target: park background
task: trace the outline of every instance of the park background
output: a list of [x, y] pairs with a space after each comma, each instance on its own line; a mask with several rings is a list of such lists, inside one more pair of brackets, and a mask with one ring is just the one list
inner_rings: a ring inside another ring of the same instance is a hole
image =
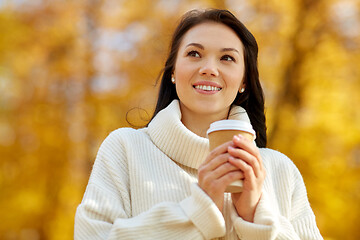
[[163, 66], [168, 50], [171, 34], [180, 16], [189, 9], [214, 7], [230, 9], [254, 33], [259, 45], [259, 68], [265, 94], [269, 147], [281, 151], [290, 157], [302, 173], [308, 192], [309, 200], [317, 218], [317, 223], [325, 239], [360, 239], [359, 223], [360, 215], [360, 2], [356, 0], [224, 0], [220, 1], [202, 0], [122, 0], [0, 0], [0, 239], [55, 240], [73, 239], [74, 213], [82, 198], [96, 153], [101, 143], [110, 132], [120, 127], [129, 126], [126, 117], [136, 126], [142, 126], [153, 112], [157, 91], [156, 80]]

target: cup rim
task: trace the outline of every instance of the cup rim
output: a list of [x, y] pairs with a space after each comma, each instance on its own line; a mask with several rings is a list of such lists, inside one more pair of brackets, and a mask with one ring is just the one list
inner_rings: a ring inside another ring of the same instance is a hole
[[225, 120], [221, 120], [211, 123], [209, 128], [207, 131], [207, 135], [215, 131], [226, 130], [238, 130], [250, 133], [251, 134], [254, 136], [254, 140], [256, 137], [256, 135], [254, 130], [249, 122], [243, 120], [239, 120], [227, 119]]

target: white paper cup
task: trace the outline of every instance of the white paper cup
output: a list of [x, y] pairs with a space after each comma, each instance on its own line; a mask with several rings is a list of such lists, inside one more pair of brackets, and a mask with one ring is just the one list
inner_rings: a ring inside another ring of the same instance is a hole
[[[209, 129], [208, 129], [207, 133], [209, 140], [209, 146], [211, 151], [218, 146], [233, 139], [234, 135], [238, 135], [240, 134], [251, 141], [253, 141], [256, 136], [251, 124], [245, 121], [239, 120], [221, 120], [215, 122], [211, 124]], [[243, 180], [236, 180], [227, 187], [226, 192], [236, 193], [242, 191], [243, 184]]]

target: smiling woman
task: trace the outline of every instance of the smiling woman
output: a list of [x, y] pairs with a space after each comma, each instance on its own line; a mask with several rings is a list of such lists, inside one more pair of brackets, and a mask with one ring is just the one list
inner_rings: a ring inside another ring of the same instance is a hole
[[[157, 105], [153, 117], [147, 127], [138, 130], [127, 128], [118, 129], [109, 135], [100, 147], [83, 200], [77, 209], [75, 221], [75, 239], [211, 239], [221, 237], [228, 239], [322, 239], [316, 224], [315, 217], [309, 204], [303, 179], [295, 165], [285, 156], [277, 151], [266, 149], [266, 131], [263, 94], [259, 79], [257, 67], [257, 56], [258, 48], [255, 38], [238, 19], [227, 10], [212, 9], [203, 11], [192, 10], [184, 16], [174, 33], [169, 54], [162, 76]], [[225, 119], [244, 120], [255, 129], [256, 137], [256, 144], [240, 135], [234, 135], [233, 139], [209, 151], [209, 142], [205, 134], [211, 123]], [[243, 188], [241, 193], [226, 192], [227, 186], [236, 180], [243, 180]]]

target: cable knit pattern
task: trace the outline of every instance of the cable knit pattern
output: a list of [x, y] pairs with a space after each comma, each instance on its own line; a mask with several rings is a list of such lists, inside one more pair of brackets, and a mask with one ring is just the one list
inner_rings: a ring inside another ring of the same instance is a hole
[[[255, 212], [254, 223], [247, 222], [238, 216], [232, 203], [230, 194], [225, 193], [223, 214], [221, 213], [209, 197], [197, 184], [197, 169], [209, 153], [208, 146], [208, 139], [200, 137], [188, 130], [181, 122], [181, 114], [178, 101], [174, 100], [169, 106], [157, 114], [148, 127], [138, 130], [123, 128], [114, 131], [105, 139], [98, 152], [84, 197], [76, 212], [74, 238], [87, 240], [96, 239], [244, 239], [252, 240], [261, 239], [322, 239], [316, 224], [314, 215], [309, 204], [305, 187], [301, 176], [295, 165], [284, 155], [271, 149], [259, 149], [267, 172], [263, 188], [263, 194]], [[229, 118], [249, 120], [244, 108], [236, 106], [231, 109]]]

